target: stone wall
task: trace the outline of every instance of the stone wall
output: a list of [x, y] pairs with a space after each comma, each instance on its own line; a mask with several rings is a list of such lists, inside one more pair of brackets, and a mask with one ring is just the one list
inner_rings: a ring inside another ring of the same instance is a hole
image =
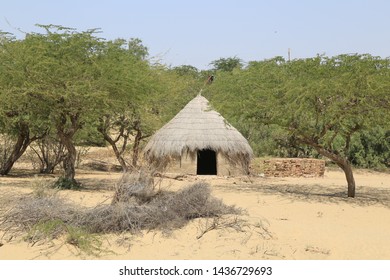
[[269, 159], [265, 159], [262, 163], [263, 167], [262, 167], [264, 175], [270, 177], [323, 177], [325, 170], [325, 160], [312, 159], [306, 158], [273, 158]]

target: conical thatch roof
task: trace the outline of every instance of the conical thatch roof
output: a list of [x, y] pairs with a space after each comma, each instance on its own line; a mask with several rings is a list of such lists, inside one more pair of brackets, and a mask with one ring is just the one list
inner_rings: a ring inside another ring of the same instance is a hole
[[189, 155], [195, 159], [197, 151], [205, 149], [210, 149], [223, 156], [233, 165], [240, 165], [247, 172], [253, 152], [246, 139], [217, 112], [211, 109], [208, 100], [202, 96], [199, 95], [192, 100], [170, 121], [153, 135], [146, 147], [144, 151], [145, 157], [149, 162], [164, 166], [173, 158], [179, 159], [184, 155]]

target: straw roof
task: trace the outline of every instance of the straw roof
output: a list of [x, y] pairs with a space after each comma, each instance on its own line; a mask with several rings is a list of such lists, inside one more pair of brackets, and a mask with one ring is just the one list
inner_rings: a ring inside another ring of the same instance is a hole
[[172, 158], [179, 159], [184, 155], [190, 155], [194, 160], [198, 150], [210, 149], [223, 156], [233, 165], [239, 165], [247, 172], [249, 168], [249, 163], [253, 153], [246, 139], [217, 112], [211, 109], [208, 100], [199, 94], [192, 100], [170, 121], [153, 135], [144, 150], [145, 158], [151, 163], [157, 163], [161, 166], [165, 166]]

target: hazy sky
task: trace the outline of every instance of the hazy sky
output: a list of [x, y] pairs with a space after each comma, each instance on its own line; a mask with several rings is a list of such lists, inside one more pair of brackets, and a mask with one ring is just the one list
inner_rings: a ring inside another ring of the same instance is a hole
[[80, 31], [93, 28], [102, 28], [101, 37], [108, 39], [138, 37], [149, 49], [150, 55], [159, 59], [164, 63], [173, 66], [185, 64], [192, 65], [200, 69], [208, 69], [210, 62], [222, 57], [237, 56], [246, 62], [279, 56], [287, 57], [289, 47], [293, 58], [309, 57], [324, 53], [331, 56], [343, 53], [367, 53], [384, 57], [390, 56], [390, 0], [290, 0], [240, 0], [236, 1], [228, 0], [195, 1], [169, 0], [154, 1], [150, 0], [106, 1], [69, 0], [65, 1], [43, 0], [22, 1], [18, 0], [0, 0], [0, 30], [11, 32], [21, 39], [25, 35], [17, 29], [27, 32], [40, 31], [34, 24], [55, 24], [76, 28]]

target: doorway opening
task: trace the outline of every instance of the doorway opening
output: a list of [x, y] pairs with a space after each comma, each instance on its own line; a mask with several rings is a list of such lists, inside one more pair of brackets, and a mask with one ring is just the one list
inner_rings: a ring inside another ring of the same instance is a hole
[[216, 152], [212, 150], [208, 149], [204, 149], [197, 152], [197, 175], [217, 175], [217, 163]]

